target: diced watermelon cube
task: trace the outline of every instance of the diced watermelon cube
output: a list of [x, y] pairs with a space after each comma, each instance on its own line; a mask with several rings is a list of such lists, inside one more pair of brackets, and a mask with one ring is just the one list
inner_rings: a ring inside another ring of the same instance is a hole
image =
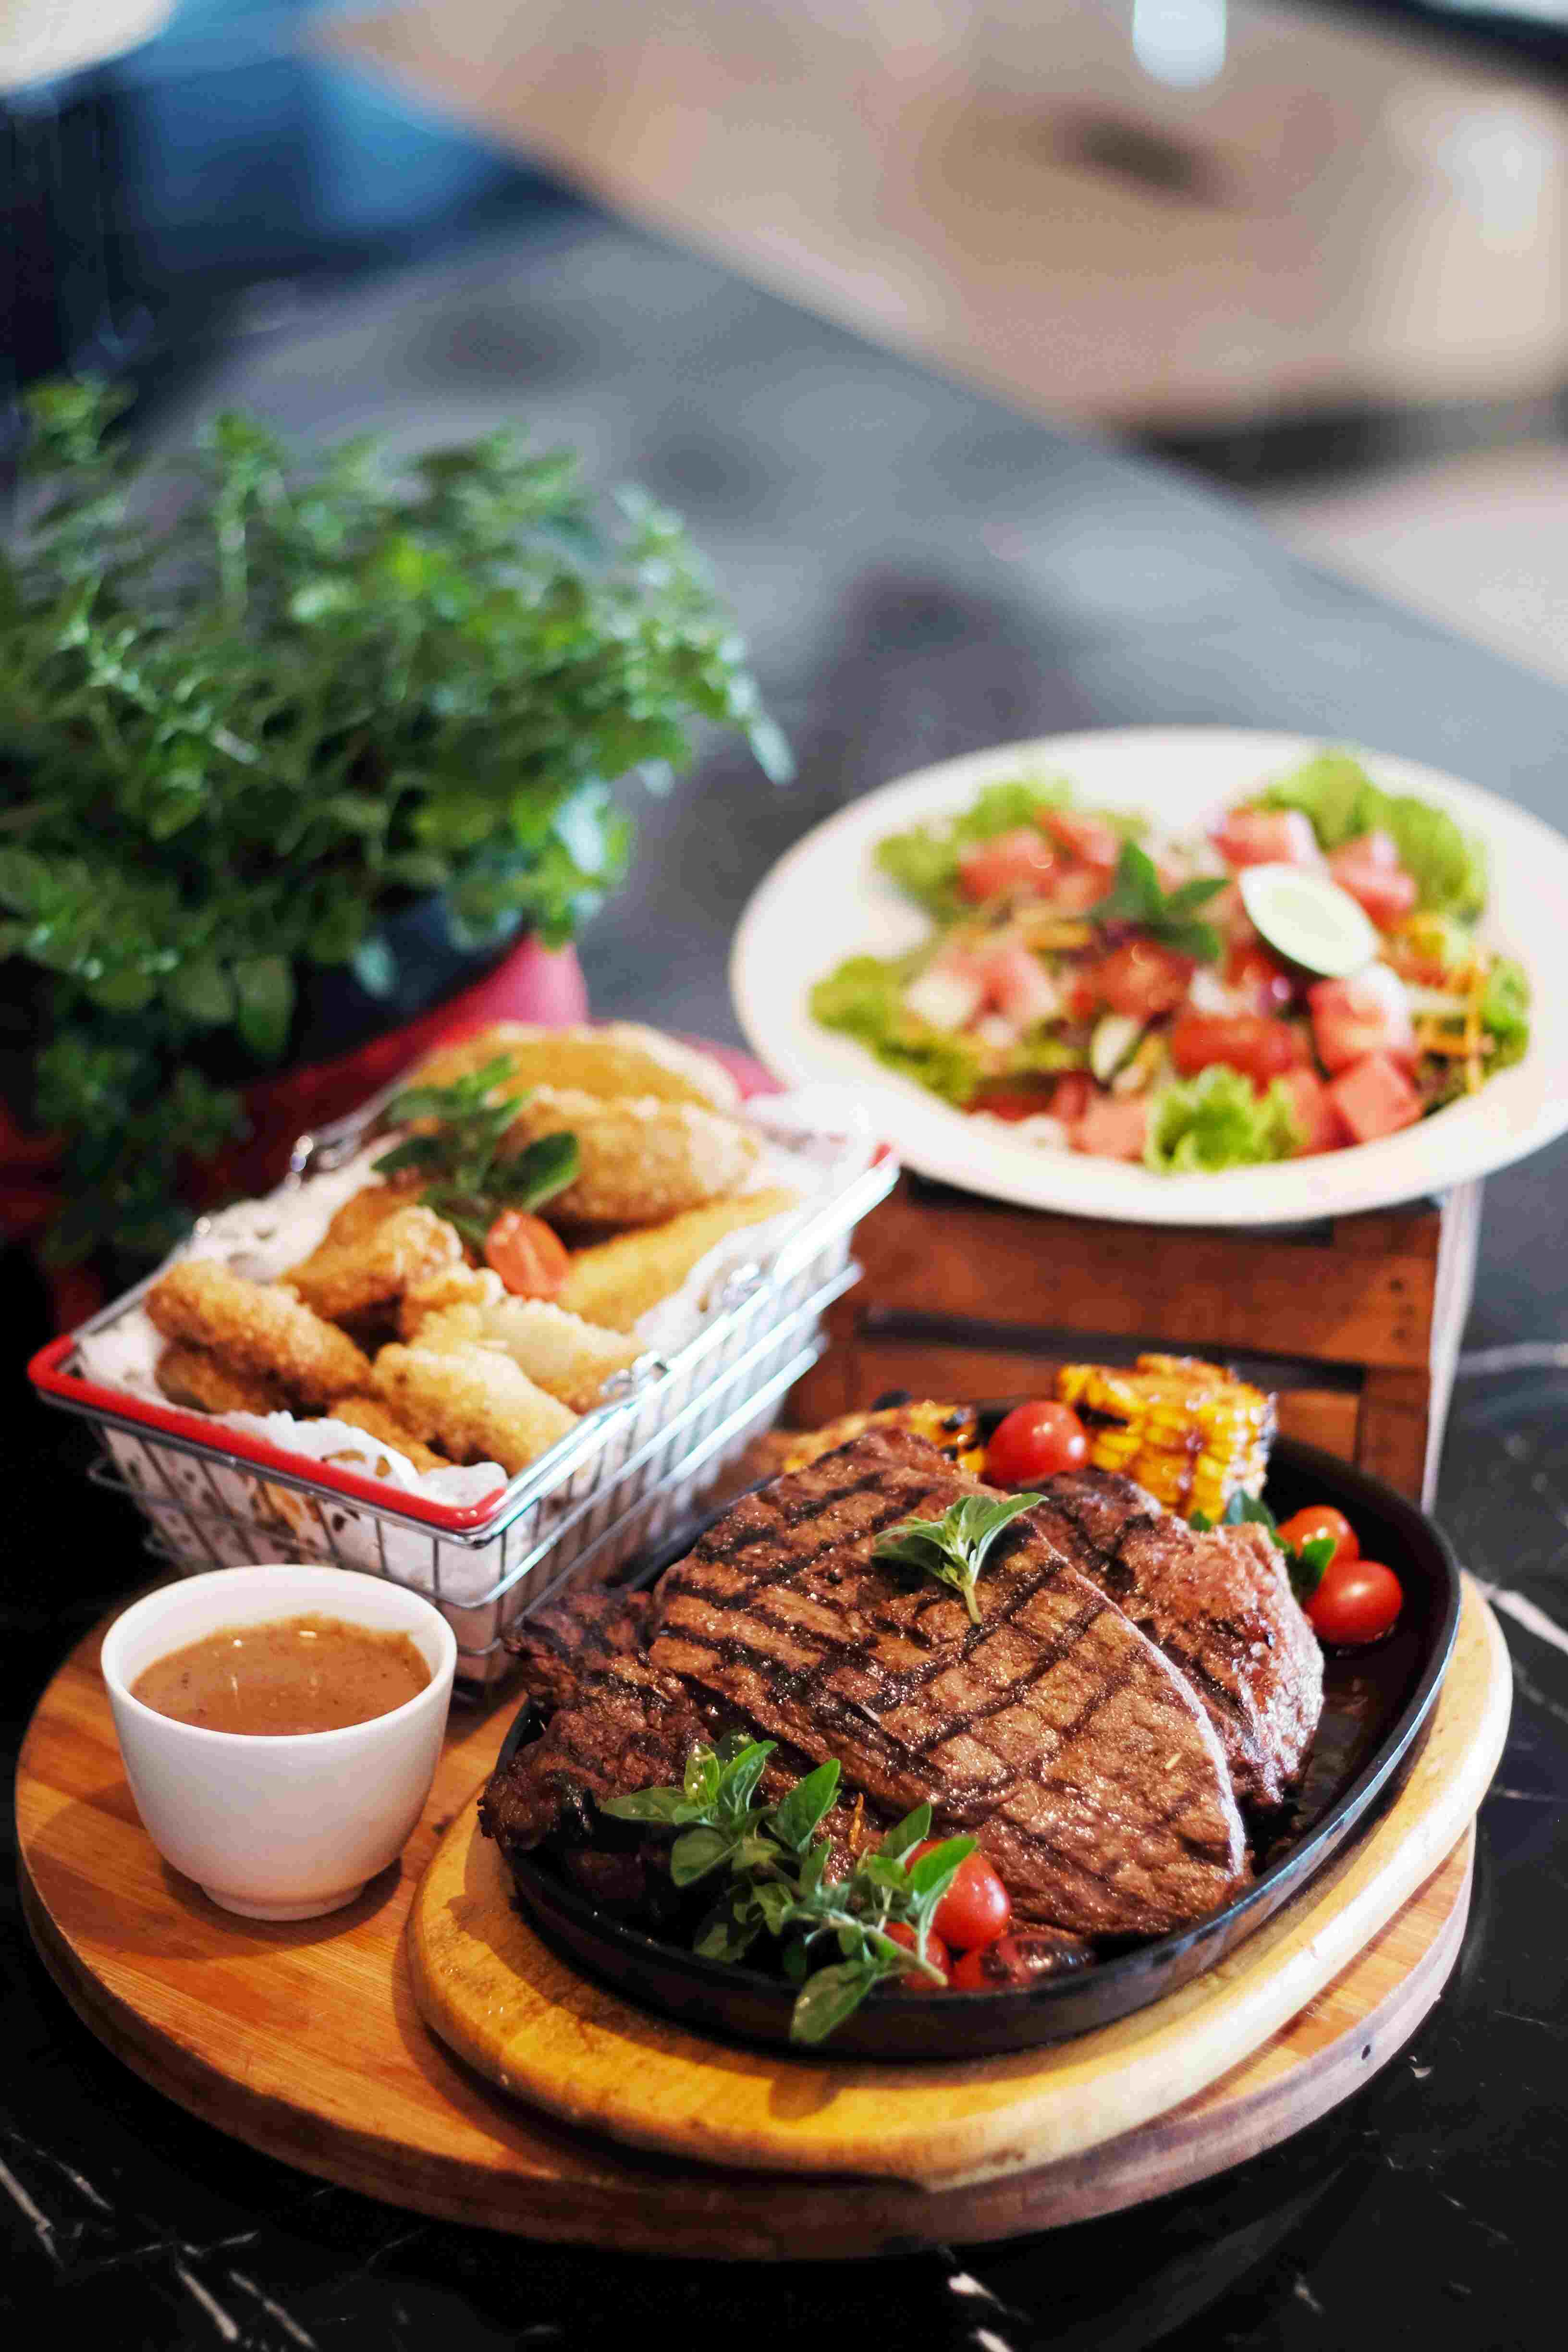
[[1386, 1055], [1372, 1052], [1341, 1073], [1327, 1088], [1328, 1096], [1356, 1142], [1363, 1143], [1394, 1133], [1416, 1122], [1422, 1116], [1422, 1102], [1406, 1072]]
[[1327, 1087], [1315, 1071], [1300, 1067], [1285, 1072], [1279, 1081], [1289, 1092], [1296, 1122], [1303, 1137], [1294, 1156], [1308, 1156], [1340, 1148], [1351, 1138]]
[[1210, 837], [1233, 870], [1261, 864], [1283, 863], [1321, 868], [1323, 861], [1310, 818], [1299, 810], [1269, 810], [1243, 808], [1229, 810]]
[[1126, 1160], [1139, 1160], [1142, 1158], [1148, 1126], [1148, 1105], [1145, 1097], [1118, 1097], [1100, 1091], [1093, 1095], [1070, 1130], [1071, 1148], [1083, 1153]]
[[1319, 981], [1307, 992], [1314, 1043], [1324, 1067], [1331, 1074], [1346, 1068], [1364, 1055], [1377, 1052], [1413, 1066], [1418, 1055], [1405, 984], [1389, 966], [1375, 962], [1346, 979]]
[[1414, 908], [1419, 896], [1418, 884], [1400, 862], [1396, 846], [1388, 834], [1373, 832], [1352, 840], [1329, 857], [1329, 870], [1335, 882], [1355, 898], [1373, 923], [1385, 931], [1395, 928]]

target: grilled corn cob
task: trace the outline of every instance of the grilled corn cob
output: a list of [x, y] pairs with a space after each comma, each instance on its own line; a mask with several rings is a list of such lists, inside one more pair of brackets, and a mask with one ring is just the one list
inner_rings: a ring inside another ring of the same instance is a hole
[[1275, 1423], [1273, 1398], [1199, 1359], [1144, 1353], [1131, 1370], [1086, 1364], [1062, 1366], [1058, 1374], [1057, 1395], [1085, 1418], [1093, 1465], [1134, 1478], [1165, 1507], [1185, 1517], [1198, 1511], [1217, 1521], [1234, 1493], [1260, 1494]]
[[814, 1432], [798, 1433], [791, 1439], [781, 1467], [784, 1471], [797, 1470], [873, 1428], [900, 1428], [927, 1438], [958, 1467], [978, 1475], [984, 1465], [984, 1448], [979, 1436], [977, 1413], [971, 1408], [922, 1400], [896, 1407], [843, 1415]]

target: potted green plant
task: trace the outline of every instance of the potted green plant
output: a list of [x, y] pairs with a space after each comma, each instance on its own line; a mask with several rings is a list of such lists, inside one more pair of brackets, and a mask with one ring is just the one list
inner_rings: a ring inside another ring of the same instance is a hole
[[246, 1091], [265, 1072], [323, 1060], [450, 997], [524, 939], [558, 949], [625, 874], [634, 825], [611, 788], [635, 773], [655, 786], [689, 759], [693, 720], [743, 728], [768, 774], [786, 772], [786, 749], [762, 709], [735, 632], [674, 516], [630, 492], [605, 526], [569, 451], [534, 452], [508, 432], [389, 466], [372, 442], [352, 441], [300, 464], [253, 417], [217, 415], [188, 460], [152, 467], [112, 425], [123, 396], [96, 383], [52, 383], [28, 395], [29, 440], [0, 579], [0, 934], [10, 1030], [4, 1059], [11, 1166], [44, 1163], [58, 1201], [46, 1246], [63, 1264], [111, 1244], [123, 1258], [157, 1255], [178, 1234], [247, 1123]]

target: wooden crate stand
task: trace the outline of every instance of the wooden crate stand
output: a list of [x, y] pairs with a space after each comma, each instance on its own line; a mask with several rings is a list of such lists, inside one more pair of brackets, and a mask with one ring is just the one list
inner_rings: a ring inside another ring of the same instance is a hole
[[971, 1398], [1047, 1392], [1058, 1363], [1082, 1358], [1127, 1362], [1142, 1348], [1200, 1354], [1229, 1362], [1278, 1394], [1280, 1429], [1346, 1456], [1421, 1501], [1429, 1501], [1475, 1263], [1481, 1186], [1462, 1185], [1441, 1200], [1285, 1229], [1233, 1231], [1145, 1226], [1051, 1214], [991, 1201], [910, 1176], [857, 1231], [864, 1279], [830, 1313], [831, 1349], [793, 1392], [790, 1418], [803, 1427], [865, 1404], [888, 1389]]

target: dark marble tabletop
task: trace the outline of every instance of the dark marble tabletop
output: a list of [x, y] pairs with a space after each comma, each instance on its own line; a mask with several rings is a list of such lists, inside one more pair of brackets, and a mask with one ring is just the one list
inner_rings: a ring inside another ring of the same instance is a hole
[[[777, 795], [721, 749], [646, 819], [637, 878], [585, 947], [595, 1005], [732, 1037], [722, 974], [728, 932], [754, 880], [805, 825], [860, 791], [943, 753], [1053, 729], [1168, 719], [1303, 729], [1432, 760], [1563, 821], [1568, 703], [1560, 690], [1295, 562], [1226, 499], [1127, 454], [1048, 433], [645, 237], [572, 219], [296, 314], [283, 331], [214, 344], [197, 396], [255, 401], [287, 425], [454, 436], [510, 415], [584, 445], [596, 475], [638, 478], [686, 509], [742, 611], [766, 687], [802, 757], [800, 782]], [[1498, 1363], [1497, 1350], [1548, 1349], [1568, 1324], [1568, 1256], [1559, 1244], [1566, 1148], [1489, 1183], [1479, 1280], [1438, 1505], [1463, 1558], [1499, 1599], [1516, 1669], [1515, 1727], [1481, 1822], [1473, 1921], [1457, 1978], [1405, 2052], [1351, 2102], [1295, 2140], [1228, 2176], [1134, 2213], [1008, 2245], [853, 2265], [666, 2263], [544, 2246], [437, 2223], [318, 2183], [233, 2143], [145, 2089], [79, 2027], [31, 1953], [12, 1892], [4, 1900], [0, 2213], [12, 2242], [0, 2294], [18, 2309], [38, 2292], [104, 2347], [394, 2347], [637, 2344], [657, 2328], [760, 2352], [819, 2339], [1026, 2352], [1026, 2347], [1375, 2347], [1400, 2333], [1426, 2345], [1512, 2347], [1562, 2341], [1562, 2317], [1549, 2296], [1568, 2137], [1568, 1365]], [[13, 1392], [5, 1429], [8, 1535], [0, 1630], [0, 1724], [10, 1759], [37, 1692], [66, 1646], [147, 1573], [131, 1514], [79, 1480], [86, 1439]], [[42, 1307], [24, 1267], [0, 1274], [16, 1349], [41, 1333]]]

